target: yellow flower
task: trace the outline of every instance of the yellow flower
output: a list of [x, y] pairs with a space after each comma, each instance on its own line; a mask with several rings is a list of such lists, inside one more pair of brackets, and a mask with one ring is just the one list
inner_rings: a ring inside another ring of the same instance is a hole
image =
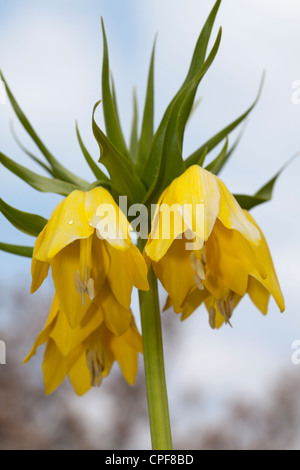
[[124, 314], [124, 308], [116, 303], [115, 297], [106, 285], [107, 306], [99, 305], [95, 300], [91, 305], [84, 318], [76, 328], [71, 328], [59, 303], [57, 295], [55, 295], [53, 302], [46, 324], [36, 340], [31, 350], [23, 362], [27, 362], [36, 352], [36, 350], [41, 344], [47, 343], [44, 356], [43, 367], [45, 390], [46, 394], [50, 394], [60, 385], [67, 375], [78, 395], [83, 395], [93, 386], [99, 386], [103, 378], [107, 376], [114, 361], [118, 362], [125, 378], [129, 384], [133, 385], [137, 371], [138, 353], [142, 351], [142, 339], [135, 325], [134, 319], [129, 309], [126, 313], [126, 323], [121, 334], [119, 330], [116, 332], [108, 311], [110, 307], [114, 309], [114, 316], [122, 318]]
[[[281, 311], [284, 311], [284, 302], [268, 247], [264, 237], [259, 228], [249, 213], [243, 211], [225, 185], [218, 177], [197, 166], [193, 166], [170, 184], [161, 197], [153, 220], [151, 233], [145, 249], [145, 257], [152, 260], [153, 268], [169, 295], [166, 308], [172, 305], [176, 313], [182, 313], [182, 319], [186, 318], [204, 301], [209, 313], [209, 322], [212, 327], [219, 327], [224, 321], [229, 324], [234, 308], [247, 291], [255, 305], [265, 314], [270, 294], [274, 297]], [[165, 212], [161, 208], [164, 203], [167, 207], [173, 205], [174, 210], [169, 239], [163, 226]]]
[[130, 238], [130, 226], [125, 216], [119, 209], [109, 192], [103, 188], [98, 187], [86, 192], [77, 190], [73, 192], [58, 204], [45, 227], [36, 240], [32, 262], [32, 281], [31, 292], [35, 292], [47, 276], [50, 264], [57, 297], [71, 327], [75, 328], [79, 325], [91, 306], [94, 299], [97, 298], [106, 281], [114, 296], [124, 309], [128, 311], [130, 306], [132, 287], [144, 290], [148, 290], [147, 271], [145, 262], [141, 254]]

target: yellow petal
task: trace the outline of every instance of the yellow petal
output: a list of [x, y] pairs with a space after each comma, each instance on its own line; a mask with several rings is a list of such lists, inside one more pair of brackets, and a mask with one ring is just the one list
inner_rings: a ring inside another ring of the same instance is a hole
[[91, 387], [91, 381], [90, 372], [87, 366], [86, 352], [84, 351], [79, 357], [73, 366], [69, 371], [69, 378], [75, 391], [78, 396], [84, 395]]
[[89, 224], [97, 230], [97, 235], [107, 241], [111, 245], [120, 250], [126, 249], [131, 240], [129, 235], [130, 225], [125, 216], [114, 200], [110, 193], [104, 188], [97, 187], [86, 193], [85, 212]]
[[202, 248], [203, 242], [208, 239], [215, 223], [219, 210], [220, 194], [216, 178], [213, 174], [194, 164], [179, 177], [174, 180], [164, 193], [160, 200], [159, 208], [156, 210], [151, 229], [151, 236], [145, 248], [146, 254], [154, 261], [159, 261], [166, 253], [174, 239], [178, 238], [180, 234], [185, 233], [189, 230], [192, 234], [196, 235], [200, 244], [199, 249]]
[[222, 221], [223, 225], [229, 229], [234, 229], [238, 231], [251, 243], [257, 246], [260, 242], [261, 237], [259, 232], [257, 229], [246, 216], [245, 214], [234, 197], [229, 191], [224, 183], [216, 176], [221, 196], [220, 203], [220, 208], [218, 218]]
[[248, 293], [255, 306], [265, 315], [267, 314], [269, 300], [270, 296], [270, 292], [258, 281], [254, 278], [250, 276], [249, 278], [248, 289]]
[[160, 260], [164, 256], [174, 240], [184, 233], [187, 228], [184, 223], [182, 215], [182, 207], [179, 205], [173, 207], [163, 203], [160, 206], [159, 211], [152, 223], [151, 233], [145, 248], [146, 253], [150, 259], [156, 262]]
[[36, 241], [33, 253], [31, 268], [32, 280], [31, 289], [31, 293], [34, 293], [41, 285], [48, 274], [50, 264], [48, 262], [40, 261], [35, 258], [36, 253], [39, 249], [44, 239], [46, 231], [46, 226], [39, 235]]
[[92, 332], [96, 330], [103, 320], [103, 314], [101, 308], [100, 310], [94, 301], [81, 323], [75, 328], [70, 327], [62, 310], [60, 311], [55, 324], [50, 334], [50, 336], [56, 344], [62, 355], [65, 357], [71, 354]]
[[138, 366], [138, 354], [124, 339], [124, 337], [113, 337], [111, 344], [111, 348], [115, 357], [119, 364], [122, 371], [124, 377], [129, 384], [132, 385], [134, 384]]
[[[217, 181], [216, 176], [197, 165], [193, 165], [180, 176], [172, 182], [165, 196], [164, 201], [166, 204], [178, 203], [186, 206], [186, 211], [184, 211], [184, 222], [199, 238], [204, 241], [208, 239], [215, 223], [219, 210], [220, 198], [220, 194]], [[199, 212], [196, 208], [200, 206], [203, 208], [203, 212], [200, 211], [201, 219], [199, 222]]]
[[46, 342], [47, 342], [52, 329], [55, 324], [55, 321], [57, 317], [59, 310], [59, 305], [58, 301], [57, 296], [54, 296], [53, 302], [47, 319], [42, 331], [39, 333], [37, 337], [35, 342], [30, 351], [23, 361], [23, 363], [28, 362], [31, 358], [32, 356], [36, 354], [36, 352], [37, 348]]
[[130, 345], [134, 350], [138, 352], [143, 353], [143, 346], [142, 337], [137, 329], [136, 325], [135, 324], [134, 318], [132, 317], [131, 325], [130, 326], [126, 332], [122, 337], [126, 343]]
[[194, 277], [195, 273], [192, 268], [190, 258], [192, 252], [185, 249], [186, 245], [186, 239], [179, 239], [175, 240], [166, 254], [158, 263], [153, 263], [153, 268], [156, 275], [169, 295], [175, 311], [180, 311], [181, 306], [189, 292], [195, 285]]
[[94, 279], [95, 287], [95, 297], [101, 289], [108, 275], [110, 268], [110, 257], [106, 248], [106, 242], [99, 239], [95, 233], [93, 236], [93, 240], [91, 258], [91, 265], [90, 276]]
[[[40, 261], [51, 261], [51, 259], [65, 247], [77, 239], [89, 237], [94, 231], [94, 230], [88, 223], [85, 213], [85, 193], [81, 191], [75, 190], [59, 203], [53, 212], [46, 226], [43, 231], [39, 236], [36, 243], [40, 246], [33, 255]], [[39, 237], [43, 237], [42, 243], [40, 243]]]
[[207, 266], [206, 279], [203, 284], [216, 298], [220, 299], [225, 296], [229, 289], [242, 296], [246, 293], [248, 284], [248, 275], [258, 273], [265, 275], [265, 267], [260, 258], [256, 253], [256, 248], [251, 244], [236, 230], [232, 230], [225, 228], [221, 222], [217, 220], [213, 231], [205, 246], [207, 261]]
[[134, 286], [142, 290], [148, 290], [149, 288], [147, 277], [147, 267], [144, 258], [137, 248], [132, 244], [124, 251], [117, 250], [107, 243], [106, 247], [110, 257], [110, 266], [109, 273], [107, 278], [113, 294], [124, 308], [129, 309], [131, 301], [131, 295], [133, 286]]
[[31, 293], [33, 293], [37, 290], [39, 289], [45, 279], [48, 275], [49, 268], [51, 263], [40, 261], [34, 258], [32, 258], [31, 271], [32, 276]]
[[61, 384], [71, 368], [78, 359], [82, 351], [82, 347], [79, 348], [66, 358], [62, 356], [55, 343], [50, 339], [47, 345], [45, 352], [43, 364], [42, 366], [43, 370], [45, 391], [46, 395], [50, 394]]
[[105, 324], [110, 331], [114, 334], [118, 336], [123, 335], [127, 330], [131, 322], [132, 315], [129, 309], [124, 308], [117, 300], [111, 290], [107, 282], [102, 288], [99, 294], [95, 300], [95, 303], [100, 307], [102, 311], [104, 316], [104, 320]]
[[183, 321], [187, 319], [202, 303], [207, 297], [209, 295], [208, 291], [204, 289], [200, 291], [196, 286], [190, 293], [187, 297], [181, 309], [182, 314], [181, 317], [181, 321]]
[[57, 295], [61, 306], [71, 327], [74, 328], [79, 325], [84, 316], [91, 306], [92, 302], [86, 294], [85, 296], [84, 305], [82, 305], [82, 296], [76, 291], [75, 284], [75, 272], [80, 270], [80, 241], [78, 240], [67, 246], [57, 254], [51, 262], [52, 274]]
[[284, 298], [280, 287], [274, 266], [270, 252], [265, 238], [262, 232], [251, 215], [246, 211], [244, 211], [246, 216], [252, 224], [254, 224], [259, 231], [261, 236], [261, 242], [259, 246], [254, 249], [257, 257], [261, 262], [264, 266], [266, 275], [263, 277], [261, 277], [260, 273], [253, 273], [253, 276], [268, 290], [275, 300], [281, 312], [285, 310]]

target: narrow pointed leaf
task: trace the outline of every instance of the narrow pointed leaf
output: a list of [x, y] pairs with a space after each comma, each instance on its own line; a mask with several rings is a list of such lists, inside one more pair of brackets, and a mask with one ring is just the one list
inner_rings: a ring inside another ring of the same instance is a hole
[[[197, 88], [201, 80], [211, 65], [217, 53], [220, 43], [222, 30], [220, 29], [214, 45], [207, 59], [196, 76], [185, 86], [177, 96], [168, 114], [155, 135], [150, 155], [155, 159], [155, 152], [160, 152], [161, 156], [157, 163], [159, 165], [158, 174], [148, 192], [145, 201], [147, 204], [156, 200], [157, 197], [170, 182], [185, 171], [185, 165], [182, 156], [182, 149], [184, 129], [190, 113]], [[163, 138], [161, 146], [160, 139]]]
[[197, 163], [197, 165], [201, 166], [202, 168], [207, 154], [208, 153], [208, 149], [206, 148], [205, 148]]
[[14, 254], [25, 257], [32, 258], [33, 251], [33, 247], [27, 246], [12, 245], [10, 244], [0, 242], [0, 250], [13, 254]]
[[153, 137], [154, 129], [154, 64], [156, 41], [156, 37], [153, 46], [150, 64], [148, 76], [146, 96], [144, 110], [141, 133], [139, 144], [139, 150], [137, 162], [137, 169], [138, 173], [142, 169], [149, 154]]
[[111, 182], [108, 180], [103, 180], [101, 179], [96, 181], [89, 186], [88, 190], [90, 190], [96, 187], [103, 187], [109, 191], [111, 191]]
[[138, 141], [138, 110], [136, 92], [134, 89], [133, 96], [133, 117], [131, 130], [130, 143], [130, 150], [129, 154], [132, 161], [136, 164], [138, 153], [139, 144]]
[[215, 174], [218, 174], [225, 162], [227, 158], [228, 154], [227, 155], [228, 143], [228, 137], [226, 137], [226, 140], [224, 145], [221, 151], [217, 157], [208, 165], [205, 168], [206, 170], [211, 172]]
[[48, 178], [40, 175], [15, 162], [0, 152], [0, 163], [13, 173], [22, 179], [28, 184], [37, 190], [42, 192], [46, 192], [55, 193], [65, 196], [74, 190], [79, 188], [78, 187], [68, 182], [53, 178]]
[[31, 137], [37, 146], [41, 151], [47, 160], [50, 164], [54, 174], [58, 178], [64, 181], [70, 182], [77, 185], [82, 188], [86, 187], [88, 183], [75, 175], [68, 170], [62, 165], [60, 164], [46, 147], [38, 136], [18, 104], [6, 82], [4, 76], [0, 70], [0, 76], [3, 81], [5, 85], [7, 94], [11, 104], [18, 118], [25, 129]]
[[[179, 138], [179, 147], [181, 146], [185, 124], [191, 111], [197, 87], [193, 90], [188, 89], [188, 85], [200, 74], [205, 62], [205, 58], [209, 40], [215, 20], [221, 1], [218, 0], [215, 5], [204, 26], [199, 36], [193, 55], [188, 73], [181, 87], [169, 105], [157, 130], [154, 136], [151, 150], [146, 163], [143, 169], [142, 176], [142, 180], [148, 189], [154, 182], [157, 177], [162, 157], [162, 147], [164, 143], [166, 130], [170, 116], [175, 103], [178, 103], [178, 99], [184, 101], [188, 93], [190, 98], [186, 100], [185, 107], [185, 116], [177, 130], [176, 140]], [[198, 161], [202, 152], [197, 159]]]
[[38, 215], [21, 211], [9, 205], [4, 201], [0, 197], [0, 211], [7, 219], [7, 220], [19, 230], [29, 235], [37, 237], [47, 223], [47, 219], [44, 218]]
[[15, 132], [12, 121], [10, 123], [10, 127], [12, 134], [13, 137], [18, 146], [34, 161], [50, 174], [51, 176], [55, 176], [52, 169], [49, 167], [42, 161], [37, 157], [30, 152], [21, 142]]
[[107, 40], [104, 25], [103, 19], [101, 19], [103, 40], [103, 52], [102, 75], [102, 97], [104, 117], [107, 137], [113, 144], [122, 155], [128, 156], [128, 152], [122, 132], [119, 119], [117, 112], [116, 105], [116, 101], [117, 100], [113, 99], [110, 87], [110, 80], [109, 61]]
[[278, 178], [284, 170], [292, 161], [296, 157], [300, 155], [298, 153], [288, 160], [288, 161], [276, 174], [273, 178], [266, 183], [261, 189], [256, 192], [254, 196], [239, 194], [234, 195], [237, 200], [243, 209], [249, 210], [254, 207], [258, 205], [271, 200], [273, 193], [274, 186]]
[[186, 159], [185, 161], [187, 168], [195, 164], [199, 159], [205, 148], [207, 147], [209, 152], [214, 148], [231, 132], [241, 123], [243, 122], [253, 109], [257, 103], [260, 97], [261, 92], [264, 80], [264, 76], [263, 76], [257, 97], [254, 102], [248, 110], [238, 118], [219, 132], [202, 145], [202, 146]]
[[81, 137], [79, 130], [77, 120], [76, 123], [76, 132], [79, 144], [86, 161], [97, 179], [98, 180], [109, 181], [108, 177], [105, 174], [99, 167], [93, 159], [84, 144]]
[[212, 29], [214, 25], [215, 21], [221, 2], [221, 0], [217, 0], [211, 12], [208, 17], [206, 22], [200, 34], [196, 44], [191, 63], [187, 76], [181, 88], [181, 90], [190, 82], [199, 71], [204, 64], [207, 51], [208, 45], [211, 35]]
[[100, 161], [107, 169], [111, 178], [111, 186], [114, 196], [125, 195], [129, 198], [130, 203], [137, 202], [141, 202], [145, 193], [145, 189], [142, 183], [136, 174], [133, 163], [118, 151], [97, 125], [95, 121], [94, 114], [96, 109], [100, 102], [97, 102], [94, 107], [92, 117], [92, 122], [93, 132], [100, 149]]

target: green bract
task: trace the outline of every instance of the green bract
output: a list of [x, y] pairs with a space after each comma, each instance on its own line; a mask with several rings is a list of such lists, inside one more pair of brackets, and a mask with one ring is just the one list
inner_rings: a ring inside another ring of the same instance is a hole
[[[127, 196], [129, 203], [143, 203], [147, 205], [155, 203], [162, 192], [173, 180], [194, 164], [203, 166], [212, 150], [224, 140], [223, 146], [219, 154], [204, 167], [214, 174], [218, 174], [227, 162], [238, 144], [240, 135], [230, 148], [228, 135], [246, 119], [259, 99], [261, 88], [253, 104], [239, 117], [200, 146], [194, 153], [184, 160], [182, 153], [183, 141], [185, 129], [195, 105], [195, 98], [199, 84], [212, 65], [219, 48], [222, 32], [220, 28], [213, 46], [208, 53], [208, 45], [221, 0], [217, 0], [198, 38], [187, 75], [182, 85], [169, 104], [155, 132], [154, 129], [154, 76], [155, 40], [151, 56], [144, 108], [142, 116], [141, 129], [139, 134], [138, 107], [135, 91], [133, 97], [133, 119], [129, 144], [127, 145], [121, 128], [114, 85], [111, 76], [107, 40], [103, 20], [102, 24], [103, 44], [102, 79], [102, 101], [95, 104], [92, 114], [92, 129], [100, 150], [100, 162], [107, 170], [109, 177], [102, 171], [97, 161], [99, 157], [93, 158], [83, 143], [76, 121], [76, 131], [78, 142], [84, 157], [95, 177], [95, 181], [88, 182], [73, 174], [56, 159], [40, 139], [18, 104], [1, 72], [0, 75], [6, 87], [7, 94], [17, 117], [40, 151], [45, 161], [36, 156], [22, 145], [13, 132], [15, 139], [27, 155], [49, 173], [49, 177], [42, 176], [17, 163], [12, 159], [0, 152], [0, 163], [30, 185], [39, 191], [56, 193], [65, 196], [76, 189], [87, 190], [97, 186], [102, 186], [109, 190], [116, 200], [120, 195]], [[0, 199], [0, 211], [17, 229], [36, 237], [48, 221], [41, 216], [20, 211], [12, 207]], [[249, 209], [271, 199], [274, 185], [283, 168], [254, 195], [235, 195], [242, 208]], [[0, 243], [0, 249], [9, 252], [28, 257], [32, 257], [32, 248]], [[95, 120], [94, 113], [101, 102], [104, 115], [106, 134], [101, 130]]]

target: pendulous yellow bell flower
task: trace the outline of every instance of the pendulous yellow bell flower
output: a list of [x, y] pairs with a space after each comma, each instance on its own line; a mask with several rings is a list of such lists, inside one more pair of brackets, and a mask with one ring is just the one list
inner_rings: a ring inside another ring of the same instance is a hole
[[[267, 310], [269, 296], [273, 296], [280, 310], [284, 311], [284, 302], [268, 247], [264, 236], [250, 214], [242, 209], [222, 181], [216, 176], [198, 166], [192, 166], [186, 172], [171, 183], [161, 196], [153, 219], [151, 232], [144, 253], [146, 260], [151, 260], [155, 273], [162, 283], [169, 295], [165, 309], [172, 305], [176, 313], [182, 313], [182, 319], [186, 318], [204, 301], [209, 313], [209, 322], [212, 328], [219, 327], [224, 321], [229, 324], [234, 308], [247, 291], [256, 306], [265, 314]], [[166, 219], [166, 208], [173, 206], [173, 218], [169, 219], [169, 228]]]
[[[130, 310], [126, 311], [126, 322], [124, 318], [124, 307], [117, 303], [115, 298], [107, 286], [107, 306], [99, 305], [97, 299], [93, 302], [84, 318], [76, 328], [71, 328], [68, 322], [64, 312], [59, 303], [58, 296], [55, 295], [46, 324], [38, 336], [30, 352], [24, 360], [25, 363], [33, 356], [40, 345], [47, 343], [44, 356], [43, 367], [44, 382], [46, 395], [52, 393], [63, 381], [67, 374], [77, 394], [82, 395], [88, 391], [92, 386], [99, 386], [103, 378], [107, 376], [113, 363], [117, 361], [127, 382], [131, 385], [134, 383], [138, 364], [138, 353], [143, 351], [141, 337], [135, 325], [134, 319]], [[119, 321], [123, 322], [123, 330], [116, 329], [107, 311], [110, 307], [114, 310], [115, 323], [119, 326]]]
[[129, 311], [133, 286], [145, 291], [149, 288], [147, 278], [147, 268], [143, 257], [130, 238], [130, 225], [110, 194], [106, 189], [98, 187], [86, 192], [75, 190], [59, 203], [53, 212], [48, 222], [38, 237], [35, 244], [32, 261], [32, 281], [31, 292], [35, 292], [47, 277], [50, 264], [56, 292], [60, 304], [71, 327], [76, 328], [88, 312], [94, 300], [102, 296], [105, 302], [105, 285], [107, 285], [118, 302], [124, 310]]

